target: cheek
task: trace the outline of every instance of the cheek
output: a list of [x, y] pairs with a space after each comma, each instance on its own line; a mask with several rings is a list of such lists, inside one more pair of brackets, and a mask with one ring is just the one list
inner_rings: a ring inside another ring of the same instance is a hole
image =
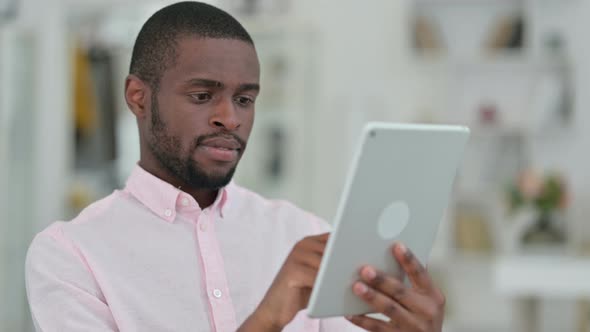
[[185, 152], [190, 152], [189, 150], [194, 148], [194, 144], [197, 138], [206, 131], [207, 121], [199, 112], [192, 112], [178, 109], [174, 114], [174, 117], [169, 119], [167, 126], [168, 134], [172, 136], [177, 137], [180, 142], [180, 149]]
[[184, 158], [191, 153], [196, 137], [193, 129], [192, 131], [187, 122], [169, 121], [165, 123], [165, 127], [157, 129], [159, 132], [155, 139], [159, 140], [158, 144], [162, 145], [170, 152], [175, 154], [179, 157]]
[[244, 139], [248, 139], [248, 138], [253, 127], [254, 121], [254, 111], [247, 112], [249, 113], [244, 114], [241, 120], [243, 133]]

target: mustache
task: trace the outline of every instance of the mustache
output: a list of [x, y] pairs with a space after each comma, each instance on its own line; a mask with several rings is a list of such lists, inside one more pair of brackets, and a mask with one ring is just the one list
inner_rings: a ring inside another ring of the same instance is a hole
[[217, 132], [219, 133], [214, 133], [200, 136], [195, 139], [194, 146], [195, 149], [205, 141], [214, 138], [221, 138], [230, 140], [234, 140], [238, 142], [240, 146], [240, 150], [244, 150], [246, 144], [245, 140], [244, 140], [235, 134], [226, 132]]

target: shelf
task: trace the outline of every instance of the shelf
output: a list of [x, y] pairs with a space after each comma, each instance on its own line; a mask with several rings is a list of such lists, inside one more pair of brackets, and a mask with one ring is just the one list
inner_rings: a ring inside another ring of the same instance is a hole
[[517, 52], [506, 52], [498, 54], [464, 57], [452, 57], [445, 55], [440, 55], [420, 54], [414, 55], [410, 61], [418, 70], [423, 69], [430, 69], [437, 68], [455, 72], [472, 73], [480, 72], [485, 73], [489, 72], [514, 74], [516, 72], [534, 73], [561, 70], [565, 69], [569, 66], [565, 61], [552, 57], [528, 57], [521, 51]]
[[590, 296], [590, 285], [587, 281], [590, 277], [590, 258], [561, 255], [542, 255], [540, 256], [513, 256], [500, 259], [495, 266], [495, 286], [501, 293], [511, 296], [528, 296], [571, 297]]

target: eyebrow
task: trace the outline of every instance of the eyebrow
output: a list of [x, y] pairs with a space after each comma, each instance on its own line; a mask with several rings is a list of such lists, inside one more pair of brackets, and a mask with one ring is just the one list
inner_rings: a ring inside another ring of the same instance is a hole
[[238, 90], [239, 91], [256, 91], [256, 92], [260, 91], [260, 85], [257, 83], [246, 83], [239, 85]]
[[[210, 87], [208, 88], [221, 88], [225, 85], [219, 81], [214, 80], [197, 78], [193, 78], [188, 80], [185, 82], [187, 86]], [[239, 85], [237, 91], [260, 91], [260, 85], [257, 83], [245, 83]]]

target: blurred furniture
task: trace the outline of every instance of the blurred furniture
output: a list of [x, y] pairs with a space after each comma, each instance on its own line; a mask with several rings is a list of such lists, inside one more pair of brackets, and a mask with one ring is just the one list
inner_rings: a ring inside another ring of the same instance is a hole
[[562, 255], [534, 255], [529, 256], [515, 256], [498, 259], [495, 266], [494, 277], [495, 288], [504, 295], [509, 296], [514, 302], [513, 332], [536, 332], [540, 330], [538, 324], [538, 313], [542, 298], [561, 298], [577, 300], [585, 300], [580, 307], [581, 318], [578, 323], [578, 331], [588, 331], [588, 320], [587, 301], [590, 297], [590, 258], [577, 257]]

